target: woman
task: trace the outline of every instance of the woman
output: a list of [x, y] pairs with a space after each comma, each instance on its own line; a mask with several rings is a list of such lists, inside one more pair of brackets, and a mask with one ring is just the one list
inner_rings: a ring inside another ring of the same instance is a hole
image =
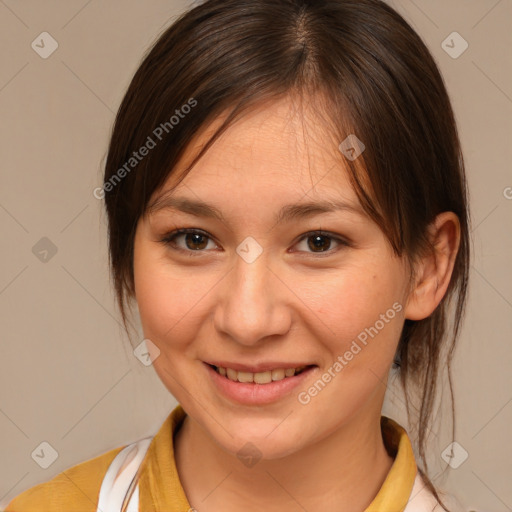
[[[464, 165], [450, 101], [435, 62], [417, 34], [393, 9], [378, 0], [216, 0], [203, 3], [183, 15], [159, 38], [138, 69], [119, 109], [110, 143], [103, 186], [94, 193], [105, 200], [109, 226], [109, 255], [116, 291], [125, 327], [129, 319], [126, 307], [137, 302], [148, 356], [165, 386], [179, 402], [156, 435], [88, 460], [21, 494], [10, 503], [7, 512], [39, 510], [221, 511], [244, 510], [405, 511], [450, 508], [427, 476], [425, 443], [437, 390], [439, 367], [449, 367], [464, 310], [469, 264], [469, 233]], [[407, 432], [394, 421], [381, 415], [388, 375], [394, 365], [406, 392], [408, 413], [417, 397], [417, 462]], [[450, 300], [455, 306], [452, 333], [448, 329]]]

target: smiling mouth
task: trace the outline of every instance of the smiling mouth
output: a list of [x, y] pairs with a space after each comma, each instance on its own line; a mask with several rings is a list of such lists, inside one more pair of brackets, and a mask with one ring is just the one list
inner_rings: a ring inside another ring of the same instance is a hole
[[247, 383], [266, 384], [287, 379], [298, 375], [310, 368], [317, 366], [315, 365], [308, 365], [295, 368], [281, 368], [254, 373], [250, 372], [239, 371], [229, 368], [220, 367], [213, 365], [207, 364], [220, 375], [232, 381], [243, 383]]

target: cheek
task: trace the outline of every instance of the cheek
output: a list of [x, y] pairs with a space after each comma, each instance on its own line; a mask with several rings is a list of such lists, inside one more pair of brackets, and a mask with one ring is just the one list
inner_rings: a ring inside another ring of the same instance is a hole
[[324, 284], [322, 295], [317, 297], [317, 317], [323, 325], [329, 328], [329, 350], [333, 358], [346, 354], [352, 368], [368, 365], [382, 372], [382, 366], [386, 366], [393, 358], [403, 323], [402, 286], [402, 276], [398, 266], [381, 264], [373, 264], [369, 263], [347, 269]]
[[196, 337], [198, 321], [194, 314], [198, 311], [193, 307], [198, 301], [199, 290], [191, 284], [189, 279], [171, 277], [170, 267], [150, 258], [140, 258], [134, 265], [134, 272], [136, 295], [141, 323], [145, 337], [153, 342], [159, 348], [159, 355], [153, 361], [153, 367], [162, 382], [173, 396], [182, 397], [183, 388], [180, 383], [187, 382], [188, 378], [186, 371], [187, 365], [182, 364], [184, 358], [188, 357], [187, 352], [188, 348], [193, 346], [193, 342]]
[[159, 252], [143, 247], [134, 252], [134, 276], [136, 297], [141, 321], [145, 337], [149, 338], [162, 350], [165, 343], [171, 339], [185, 344], [188, 337], [186, 334], [194, 320], [194, 305], [198, 300], [201, 287], [194, 286], [195, 282], [193, 276], [187, 277], [176, 276], [176, 270], [164, 260]]
[[323, 371], [319, 378], [310, 388], [301, 390], [302, 394], [298, 397], [300, 404], [313, 403], [320, 409], [323, 404], [336, 404], [338, 413], [345, 417], [354, 413], [366, 404], [372, 403], [384, 394], [390, 367], [393, 361], [403, 322], [403, 307], [400, 292], [400, 274], [388, 267], [386, 272], [369, 271], [368, 267], [363, 265], [346, 271], [329, 281], [315, 311], [317, 328], [316, 337], [322, 344], [327, 355], [322, 359]]

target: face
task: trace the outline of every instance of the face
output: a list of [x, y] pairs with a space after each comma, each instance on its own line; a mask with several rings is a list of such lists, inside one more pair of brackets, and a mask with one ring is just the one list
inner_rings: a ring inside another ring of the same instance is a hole
[[[404, 320], [408, 274], [404, 261], [396, 257], [382, 231], [363, 211], [345, 173], [343, 154], [325, 143], [329, 139], [318, 132], [319, 122], [306, 114], [296, 115], [289, 99], [263, 107], [242, 118], [222, 135], [180, 184], [166, 196], [169, 201], [139, 221], [135, 237], [134, 256], [135, 289], [144, 335], [161, 351], [153, 364], [163, 383], [193, 419], [224, 449], [234, 454], [247, 442], [253, 442], [268, 460], [297, 452], [364, 417], [379, 418], [388, 375]], [[238, 384], [214, 372], [206, 363], [223, 362], [262, 368], [266, 363], [286, 366], [315, 365], [300, 375], [270, 384]], [[197, 137], [175, 172], [180, 171], [213, 132], [208, 130]], [[205, 208], [182, 208], [174, 198], [210, 204], [222, 218], [207, 215]], [[300, 209], [305, 203], [344, 203], [342, 208], [326, 211], [316, 208]], [[152, 199], [170, 191], [176, 180], [174, 173]], [[188, 233], [174, 233], [179, 229], [193, 230]], [[287, 205], [300, 205], [294, 209], [285, 209]]]

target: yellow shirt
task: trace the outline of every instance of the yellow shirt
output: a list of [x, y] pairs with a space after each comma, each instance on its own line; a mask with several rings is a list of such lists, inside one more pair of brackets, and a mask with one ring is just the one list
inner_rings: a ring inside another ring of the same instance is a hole
[[[99, 494], [103, 478], [111, 462], [124, 447], [122, 446], [67, 469], [48, 481], [34, 486], [15, 497], [8, 505], [4, 512], [96, 512]], [[139, 483], [139, 509], [145, 512], [184, 512], [191, 508], [181, 484], [174, 459], [173, 438], [186, 415], [184, 410], [179, 403], [170, 414], [152, 440], [141, 466], [142, 471]], [[415, 459], [410, 441], [404, 429], [392, 420], [383, 416], [381, 420], [383, 439], [388, 452], [394, 457], [394, 462], [378, 494], [365, 512], [402, 512], [405, 508], [413, 487], [417, 471]]]

